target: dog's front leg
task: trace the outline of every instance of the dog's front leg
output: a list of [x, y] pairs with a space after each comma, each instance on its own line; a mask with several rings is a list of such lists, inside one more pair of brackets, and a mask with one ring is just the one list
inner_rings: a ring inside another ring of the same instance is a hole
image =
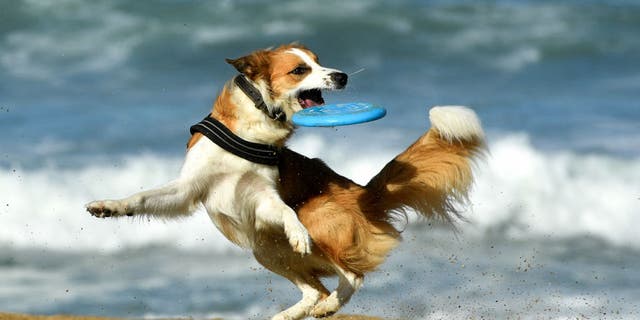
[[167, 218], [189, 214], [196, 208], [199, 198], [193, 188], [193, 184], [177, 180], [157, 189], [141, 192], [120, 200], [107, 200], [93, 201], [86, 205], [87, 210], [94, 216], [102, 218], [109, 217], [130, 216], [142, 214]]
[[120, 200], [109, 200], [93, 201], [86, 205], [86, 209], [93, 215], [100, 218], [109, 217], [129, 216], [142, 214], [157, 217], [168, 218], [188, 215], [196, 209], [207, 189], [212, 183], [213, 177], [208, 169], [211, 165], [211, 152], [207, 149], [208, 145], [202, 144], [195, 147], [188, 153], [179, 178], [159, 188], [141, 192]]
[[283, 226], [286, 235], [294, 251], [304, 255], [311, 253], [311, 240], [307, 230], [299, 220], [295, 211], [283, 202], [275, 190], [270, 190], [262, 193], [258, 198], [258, 202], [256, 208], [256, 215], [258, 226], [262, 223]]

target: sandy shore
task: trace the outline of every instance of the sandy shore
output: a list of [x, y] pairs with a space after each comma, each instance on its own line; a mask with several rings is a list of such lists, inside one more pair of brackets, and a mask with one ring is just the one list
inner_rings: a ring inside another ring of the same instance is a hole
[[[122, 318], [95, 317], [91, 316], [56, 315], [49, 316], [31, 315], [26, 314], [4, 313], [0, 312], [0, 320], [122, 320]], [[367, 316], [355, 315], [342, 315], [338, 314], [331, 317], [324, 318], [330, 320], [384, 320], [383, 318]], [[224, 319], [218, 318], [210, 320], [222, 320]]]

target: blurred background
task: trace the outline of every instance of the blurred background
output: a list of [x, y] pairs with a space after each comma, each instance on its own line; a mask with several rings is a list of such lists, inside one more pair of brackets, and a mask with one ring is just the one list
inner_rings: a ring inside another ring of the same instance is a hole
[[181, 221], [151, 221], [139, 219], [97, 220], [84, 211], [84, 204], [94, 199], [117, 198], [165, 183], [178, 175], [190, 127], [208, 113], [220, 87], [236, 73], [225, 61], [259, 49], [299, 40], [319, 55], [322, 64], [353, 74], [345, 91], [324, 94], [327, 102], [367, 101], [387, 107], [388, 115], [380, 121], [347, 127], [299, 129], [289, 145], [301, 154], [324, 159], [336, 171], [363, 184], [429, 127], [427, 109], [434, 105], [469, 105], [479, 114], [487, 132], [491, 154], [478, 168], [478, 178], [460, 233], [419, 220], [402, 227], [405, 240], [342, 311], [400, 319], [563, 318], [635, 319], [640, 317], [640, 69], [640, 3], [633, 1], [305, 1], [137, 1], [15, 0], [0, 3], [0, 310], [48, 314], [62, 313], [133, 317], [220, 316], [230, 319], [264, 319], [298, 300], [299, 291], [285, 280], [263, 269], [246, 251], [236, 248], [220, 235], [202, 210]]

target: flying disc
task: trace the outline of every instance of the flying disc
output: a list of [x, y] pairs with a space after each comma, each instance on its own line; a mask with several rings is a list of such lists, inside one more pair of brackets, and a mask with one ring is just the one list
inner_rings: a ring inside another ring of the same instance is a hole
[[367, 103], [357, 102], [359, 103], [351, 103], [331, 104], [315, 106], [307, 108], [295, 113], [292, 117], [292, 121], [295, 125], [311, 127], [328, 127], [349, 125], [373, 121], [381, 118], [386, 115], [386, 110], [382, 107]]

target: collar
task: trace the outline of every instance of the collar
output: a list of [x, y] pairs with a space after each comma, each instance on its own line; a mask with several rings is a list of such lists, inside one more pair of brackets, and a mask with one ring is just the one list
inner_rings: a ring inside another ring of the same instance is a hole
[[248, 81], [244, 75], [240, 74], [234, 78], [234, 83], [253, 101], [256, 108], [262, 111], [270, 118], [274, 120], [282, 122], [286, 120], [286, 114], [279, 108], [274, 109], [270, 110], [264, 101], [259, 90]]
[[200, 132], [216, 144], [225, 150], [235, 155], [252, 162], [260, 164], [271, 165], [277, 165], [280, 157], [280, 149], [275, 146], [250, 142], [243, 139], [236, 135], [219, 121], [209, 116], [189, 129], [191, 133]]

